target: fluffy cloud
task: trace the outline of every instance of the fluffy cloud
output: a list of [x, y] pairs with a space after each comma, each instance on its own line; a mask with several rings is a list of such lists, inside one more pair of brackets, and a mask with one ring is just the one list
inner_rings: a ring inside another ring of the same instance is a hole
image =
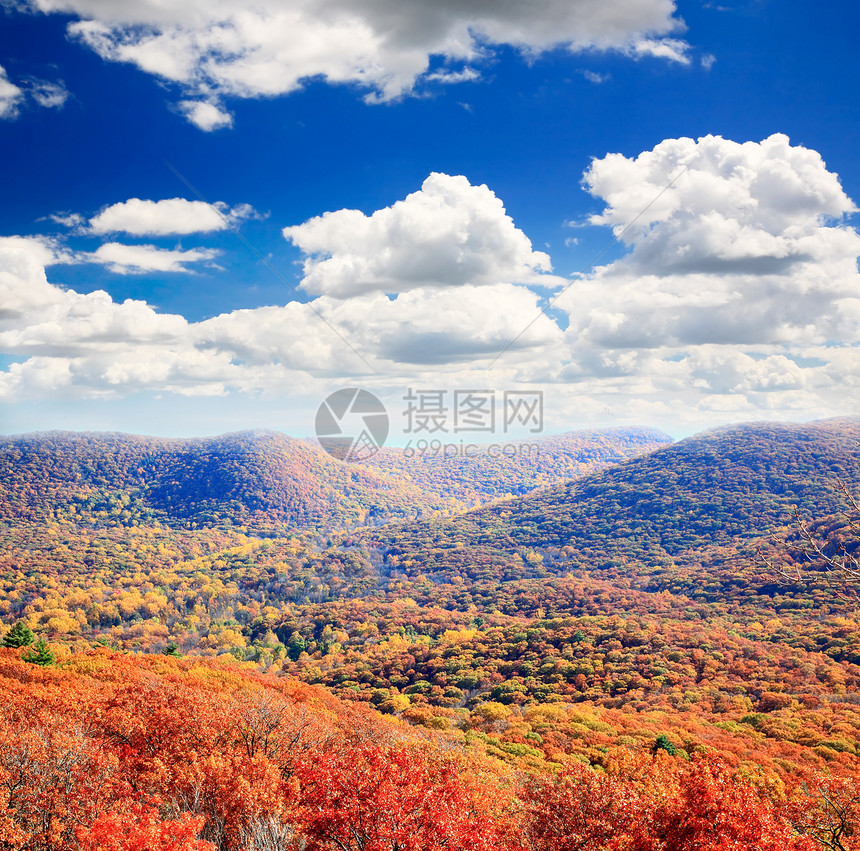
[[[232, 359], [251, 366], [275, 362], [298, 370], [321, 371], [378, 369], [412, 371], [412, 367], [472, 364], [491, 359], [522, 331], [522, 316], [539, 316], [538, 297], [525, 288], [503, 284], [490, 287], [464, 287], [456, 291], [430, 288], [412, 291], [391, 299], [377, 293], [344, 300], [321, 297], [310, 306], [295, 302], [285, 306], [236, 311], [201, 322], [193, 331], [200, 345], [229, 353]], [[516, 341], [515, 350], [521, 353], [561, 340], [561, 332], [551, 320], [543, 317]]]
[[[810, 418], [845, 413], [860, 384], [860, 236], [843, 220], [855, 207], [817, 154], [776, 136], [759, 143], [740, 144], [717, 138], [668, 140], [632, 159], [613, 154], [595, 161], [584, 177], [587, 189], [607, 203], [592, 223], [612, 227], [627, 247], [624, 257], [575, 282], [554, 306], [569, 313], [567, 324], [540, 314], [542, 284], [556, 285], [546, 255], [535, 251], [490, 190], [459, 177], [432, 174], [418, 193], [370, 215], [341, 209], [284, 231], [306, 253], [304, 286], [314, 300], [235, 311], [197, 323], [157, 312], [143, 302], [116, 303], [104, 292], [81, 294], [49, 284], [44, 266], [77, 260], [56, 241], [16, 238], [0, 240], [0, 351], [25, 359], [0, 373], [0, 395], [8, 400], [63, 392], [74, 398], [121, 396], [138, 390], [193, 396], [236, 394], [276, 399], [322, 382], [359, 382], [368, 386], [489, 387], [544, 386], [549, 429], [568, 428], [577, 422], [653, 422], [677, 431], [746, 418]], [[97, 251], [98, 259], [123, 271], [157, 267], [168, 270], [211, 258], [199, 254], [109, 243]], [[244, 407], [233, 406], [238, 427]]]
[[[0, 237], [0, 352], [28, 358], [0, 373], [0, 394], [13, 399], [63, 389], [84, 396], [114, 396], [144, 390], [192, 395], [219, 395], [229, 392], [283, 392], [285, 387], [308, 382], [302, 375], [420, 375], [430, 364], [437, 379], [441, 367], [487, 362], [520, 331], [521, 316], [538, 314], [538, 297], [526, 289], [508, 284], [450, 290], [431, 288], [405, 293], [393, 300], [377, 292], [346, 300], [323, 296], [311, 302], [236, 311], [194, 324], [179, 316], [160, 313], [142, 301], [128, 300], [118, 305], [105, 291], [82, 294], [50, 284], [43, 267], [63, 259], [49, 242], [30, 239]], [[524, 354], [561, 341], [561, 331], [545, 317], [517, 341], [516, 350]]]
[[4, 353], [59, 357], [77, 356], [106, 345], [123, 345], [128, 340], [159, 344], [169, 340], [181, 340], [188, 325], [182, 317], [158, 314], [142, 302], [129, 300], [118, 306], [103, 290], [85, 294], [63, 289], [48, 283], [44, 266], [62, 260], [50, 245], [38, 240], [4, 236], [0, 241], [0, 347]]
[[860, 280], [857, 273], [860, 235], [842, 221], [855, 207], [816, 151], [791, 146], [786, 136], [775, 135], [761, 142], [740, 144], [717, 137], [669, 140], [633, 159], [614, 154], [594, 162], [584, 177], [590, 193], [607, 201], [605, 212], [592, 218], [592, 224], [608, 224], [631, 249], [626, 256], [573, 286], [561, 301], [571, 314], [570, 336], [578, 347], [589, 345], [612, 349], [709, 344], [811, 344], [834, 340], [856, 340], [860, 329]]
[[0, 65], [0, 119], [14, 119], [19, 115], [20, 109], [28, 95], [39, 107], [50, 108], [62, 107], [70, 95], [62, 82], [54, 82], [33, 78], [27, 78], [22, 81], [20, 86], [10, 81], [4, 68]]
[[90, 231], [96, 234], [122, 232], [137, 236], [182, 235], [223, 230], [255, 213], [249, 205], [244, 204], [231, 209], [221, 202], [211, 205], [201, 201], [191, 201], [181, 198], [168, 199], [156, 201], [133, 198], [108, 207], [89, 220]]
[[590, 222], [611, 225], [619, 235], [630, 222], [636, 223], [622, 235], [625, 242], [638, 248], [637, 259], [647, 252], [652, 257], [663, 256], [668, 270], [713, 271], [712, 262], [728, 262], [736, 272], [739, 260], [802, 254], [798, 241], [807, 236], [822, 236], [822, 226], [857, 209], [817, 152], [800, 146], [792, 147], [787, 136], [778, 133], [759, 143], [749, 142], [741, 144], [712, 135], [695, 141], [688, 138], [668, 140], [632, 159], [615, 153], [593, 162], [584, 179], [590, 193], [607, 201], [607, 208]]
[[0, 119], [8, 119], [16, 117], [20, 104], [24, 97], [23, 91], [9, 80], [6, 72], [0, 65]]
[[179, 111], [193, 124], [205, 132], [232, 127], [233, 121], [232, 115], [217, 104], [206, 100], [181, 100], [178, 105]]
[[48, 284], [45, 274], [45, 266], [55, 261], [55, 252], [49, 243], [43, 240], [21, 237], [0, 237], [0, 323], [16, 323], [28, 313], [53, 302], [56, 296], [55, 289]]
[[62, 393], [78, 398], [110, 397], [151, 389], [186, 395], [217, 395], [225, 392], [226, 381], [232, 378], [235, 387], [240, 378], [228, 355], [194, 347], [193, 326], [180, 316], [160, 313], [142, 301], [128, 299], [119, 305], [104, 290], [85, 294], [60, 288], [48, 282], [44, 266], [59, 259], [50, 245], [38, 240], [0, 237], [0, 352], [27, 358], [0, 373], [0, 397], [8, 400]]
[[[538, 350], [562, 339], [562, 334], [553, 321], [541, 314], [537, 296], [526, 288], [509, 284], [497, 284], [484, 287], [466, 285], [455, 289], [420, 289], [401, 294], [393, 300], [378, 298], [369, 325], [363, 328], [370, 348], [395, 364], [439, 365], [465, 363], [472, 365], [494, 358], [509, 345], [520, 360], [528, 359], [528, 350]], [[538, 319], [523, 333], [525, 319]]]
[[617, 416], [612, 399], [638, 400], [638, 408], [661, 418], [660, 405], [693, 423], [753, 416], [810, 417], [844, 412], [849, 377], [860, 372], [860, 276], [857, 269], [860, 235], [844, 219], [856, 209], [817, 152], [791, 144], [784, 135], [775, 135], [761, 142], [740, 144], [717, 137], [667, 140], [634, 158], [613, 154], [594, 161], [584, 176], [584, 186], [607, 205], [590, 223], [610, 226], [629, 251], [620, 259], [575, 282], [557, 303], [571, 317], [566, 331], [568, 360], [557, 377], [576, 384], [593, 400], [600, 400]]
[[[193, 123], [206, 130], [229, 125], [231, 118], [215, 101], [221, 96], [257, 97], [284, 94], [300, 88], [305, 80], [322, 77], [331, 83], [351, 83], [367, 91], [369, 99], [388, 100], [410, 92], [422, 78], [436, 74], [448, 82], [472, 79], [474, 72], [461, 66], [482, 56], [495, 45], [510, 45], [531, 57], [551, 48], [616, 50], [634, 57], [652, 55], [678, 62], [688, 62], [686, 43], [670, 36], [683, 28], [672, 0], [532, 0], [528, 3], [449, 0], [407, 4], [397, 0], [261, 0], [251, 5], [234, 0], [193, 0], [172, 4], [149, 0], [31, 0], [27, 4], [38, 11], [67, 13], [80, 18], [69, 25], [69, 32], [109, 61], [132, 63], [146, 72], [179, 84], [188, 95], [181, 108]], [[432, 68], [434, 58], [445, 63], [442, 70]]]
[[547, 254], [533, 250], [529, 240], [506, 213], [502, 202], [487, 186], [472, 186], [465, 177], [431, 173], [420, 190], [368, 217], [358, 210], [339, 210], [310, 220], [301, 225], [285, 228], [283, 233], [306, 254], [303, 287], [310, 293], [331, 295], [343, 298], [369, 291], [402, 292], [429, 286], [489, 285], [506, 282], [558, 284], [561, 280], [548, 275], [552, 268]]
[[66, 228], [82, 228], [86, 222], [85, 217], [78, 213], [68, 211], [59, 212], [50, 215], [46, 218]]
[[151, 272], [165, 272], [176, 273], [189, 271], [188, 264], [212, 260], [221, 252], [213, 249], [205, 249], [177, 250], [161, 249], [151, 245], [131, 245], [112, 242], [101, 245], [92, 254], [80, 256], [80, 260], [87, 260], [105, 265], [113, 272], [120, 274], [131, 274]]

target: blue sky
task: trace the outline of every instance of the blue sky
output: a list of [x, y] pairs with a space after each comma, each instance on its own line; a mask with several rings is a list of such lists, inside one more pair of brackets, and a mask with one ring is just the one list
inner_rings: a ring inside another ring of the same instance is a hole
[[678, 435], [727, 422], [856, 414], [860, 307], [855, 201], [859, 198], [856, 6], [746, 0], [671, 3], [666, 0], [534, 0], [530, 2], [262, 2], [251, 12], [233, 0], [176, 4], [98, 0], [32, 0], [6, 4], [0, 15], [0, 138], [4, 162], [0, 239], [0, 432], [71, 428], [191, 435], [262, 426], [309, 435], [320, 399], [342, 386], [364, 386], [383, 396], [396, 422], [408, 388], [543, 391], [547, 431], [623, 423], [654, 424]]

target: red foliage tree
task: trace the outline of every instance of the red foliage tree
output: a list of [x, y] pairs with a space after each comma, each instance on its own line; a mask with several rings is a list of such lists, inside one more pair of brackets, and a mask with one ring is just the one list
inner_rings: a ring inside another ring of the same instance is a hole
[[582, 763], [569, 766], [559, 777], [541, 776], [533, 779], [523, 789], [523, 798], [526, 814], [526, 833], [531, 848], [546, 851], [602, 851], [609, 847], [621, 847], [617, 844], [628, 836], [631, 826], [638, 821], [639, 802], [627, 784], [597, 773]]
[[786, 815], [798, 829], [814, 837], [822, 847], [831, 851], [853, 851], [860, 848], [860, 782], [857, 777], [836, 777], [819, 774], [815, 775], [789, 803], [786, 809]]
[[730, 773], [720, 761], [699, 759], [679, 777], [679, 795], [664, 797], [657, 802], [653, 827], [649, 835], [633, 844], [636, 851], [763, 851], [816, 851], [816, 843], [807, 836], [798, 836], [789, 822], [779, 816], [771, 802], [760, 797], [755, 790]]
[[543, 851], [814, 851], [817, 845], [809, 836], [797, 835], [790, 822], [778, 815], [773, 805], [731, 773], [717, 760], [700, 759], [679, 767], [677, 761], [661, 755], [645, 766], [627, 766], [622, 776], [599, 775], [585, 766], [570, 767], [557, 779], [542, 777], [530, 782], [524, 793], [527, 835], [533, 849]]
[[77, 835], [82, 851], [215, 851], [215, 846], [208, 842], [196, 839], [204, 823], [204, 817], [185, 813], [176, 820], [161, 820], [157, 807], [134, 803], [128, 812], [109, 811], [101, 814], [89, 829], [80, 829]]
[[476, 805], [477, 790], [469, 788], [452, 765], [414, 749], [363, 745], [325, 754], [302, 772], [301, 806], [297, 815], [308, 838], [307, 851], [438, 851], [495, 851], [502, 846], [488, 812]]

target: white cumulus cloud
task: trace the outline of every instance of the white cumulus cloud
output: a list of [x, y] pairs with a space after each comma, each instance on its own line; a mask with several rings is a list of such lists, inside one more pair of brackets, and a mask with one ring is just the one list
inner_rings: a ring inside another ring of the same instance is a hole
[[[364, 368], [356, 351], [380, 369], [413, 371], [414, 366], [466, 364], [490, 360], [522, 332], [522, 316], [539, 316], [538, 297], [526, 288], [505, 284], [488, 287], [465, 287], [456, 291], [448, 289], [420, 289], [401, 294], [392, 300], [377, 292], [345, 300], [323, 296], [313, 301], [311, 306], [300, 303], [236, 311], [201, 322], [193, 328], [196, 340], [205, 348], [224, 352], [246, 365], [260, 366], [275, 361], [290, 368], [317, 371]], [[561, 340], [561, 332], [550, 319], [543, 317], [515, 342], [514, 350], [521, 354]]]
[[4, 353], [67, 357], [107, 344], [122, 345], [131, 339], [153, 343], [180, 339], [188, 325], [182, 317], [159, 314], [142, 302], [129, 300], [118, 306], [105, 291], [82, 294], [55, 286], [47, 281], [45, 266], [64, 260], [50, 245], [36, 239], [15, 237], [1, 237], [0, 242], [0, 348]]
[[111, 271], [120, 274], [133, 274], [151, 272], [167, 272], [172, 273], [189, 272], [188, 264], [213, 260], [220, 252], [213, 249], [202, 249], [178, 250], [163, 249], [150, 245], [132, 245], [110, 242], [100, 246], [91, 254], [81, 256], [80, 260], [87, 260], [107, 266]]
[[232, 127], [233, 123], [233, 117], [229, 112], [219, 105], [209, 100], [181, 100], [178, 105], [179, 111], [194, 125], [205, 132], [210, 132], [221, 129]]
[[58, 108], [63, 106], [70, 94], [62, 82], [55, 82], [34, 78], [26, 78], [20, 81], [20, 86], [10, 80], [4, 68], [0, 65], [0, 119], [14, 119], [19, 116], [21, 109], [28, 97], [39, 106], [45, 108]]
[[[43, 394], [60, 388], [82, 397], [119, 396], [144, 390], [192, 395], [276, 392], [308, 380], [300, 376], [343, 376], [375, 374], [414, 376], [428, 371], [438, 379], [441, 370], [456, 370], [487, 362], [521, 330], [521, 317], [538, 313], [538, 297], [525, 288], [507, 284], [478, 287], [417, 289], [391, 299], [379, 292], [343, 299], [321, 296], [308, 305], [300, 302], [231, 312], [193, 324], [180, 316], [161, 313], [139, 300], [114, 301], [104, 290], [84, 294], [50, 284], [44, 267], [61, 259], [49, 243], [32, 239], [0, 237], [0, 352], [27, 359], [0, 373], [0, 391], [8, 399]], [[544, 317], [515, 343], [522, 362], [534, 357], [545, 360], [544, 347], [561, 342], [561, 331]]]
[[255, 213], [249, 205], [243, 204], [232, 209], [222, 202], [214, 204], [177, 198], [156, 201], [133, 198], [107, 207], [88, 221], [91, 233], [100, 234], [122, 232], [137, 236], [182, 235], [223, 230]]
[[582, 423], [653, 422], [672, 429], [690, 429], [743, 418], [812, 418], [855, 412], [860, 388], [860, 236], [845, 220], [855, 207], [817, 153], [778, 136], [742, 144], [716, 137], [667, 140], [633, 158], [610, 154], [591, 163], [583, 185], [605, 203], [591, 223], [614, 229], [628, 250], [621, 258], [572, 283], [547, 317], [540, 312], [546, 290], [558, 286], [546, 255], [535, 250], [492, 191], [460, 177], [434, 174], [413, 195], [371, 214], [339, 209], [284, 231], [305, 254], [304, 285], [313, 300], [234, 311], [197, 323], [157, 311], [141, 301], [114, 302], [106, 292], [81, 294], [49, 283], [44, 266], [91, 259], [124, 272], [146, 270], [179, 271], [212, 258], [205, 249], [185, 251], [108, 243], [91, 255], [71, 254], [58, 239], [15, 238], [0, 239], [0, 351], [23, 360], [0, 372], [0, 393], [6, 401], [61, 392], [71, 398], [116, 397], [139, 391], [190, 396], [284, 398], [286, 393], [325, 381], [433, 387], [545, 387], [549, 428]]
[[263, 0], [250, 4], [232, 0], [191, 0], [173, 4], [148, 0], [29, 0], [28, 6], [45, 13], [58, 12], [76, 16], [68, 31], [108, 61], [132, 63], [143, 71], [178, 84], [187, 97], [179, 106], [191, 121], [206, 131], [229, 125], [232, 119], [217, 101], [226, 97], [259, 97], [291, 93], [312, 78], [355, 85], [366, 92], [369, 100], [388, 100], [408, 93], [427, 76], [442, 82], [469, 81], [475, 73], [464, 65], [490, 52], [494, 46], [510, 45], [531, 58], [554, 47], [573, 51], [614, 50], [633, 57], [653, 56], [687, 63], [688, 46], [676, 36], [684, 28], [672, 0], [532, 0], [520, 3], [456, 0], [405, 3], [400, 0]]
[[584, 177], [590, 193], [607, 201], [606, 209], [590, 221], [610, 225], [631, 250], [626, 256], [573, 286], [562, 300], [571, 313], [571, 336], [580, 344], [627, 348], [714, 343], [750, 345], [856, 339], [860, 283], [857, 272], [860, 237], [842, 218], [856, 209], [817, 152], [791, 144], [786, 136], [776, 135], [762, 141], [741, 144], [718, 137], [668, 140], [632, 159], [614, 153], [594, 162]]
[[622, 258], [575, 282], [556, 304], [570, 314], [566, 332], [568, 361], [557, 375], [616, 413], [612, 399], [627, 399], [661, 417], [671, 409], [692, 423], [713, 422], [715, 417], [816, 417], [857, 410], [851, 377], [860, 369], [860, 235], [845, 219], [856, 207], [817, 152], [791, 143], [779, 133], [760, 142], [739, 143], [714, 136], [667, 140], [633, 158], [613, 153], [594, 161], [584, 175], [584, 186], [607, 205], [590, 223], [610, 226], [628, 250]]
[[19, 107], [24, 98], [24, 91], [9, 80], [6, 71], [0, 65], [0, 119], [10, 119], [17, 116]]
[[552, 276], [549, 256], [533, 249], [530, 241], [507, 214], [502, 202], [486, 185], [472, 186], [465, 177], [433, 173], [424, 182], [420, 190], [369, 216], [357, 210], [333, 211], [282, 231], [305, 254], [303, 287], [310, 293], [331, 295], [344, 298], [363, 292], [380, 291], [394, 293], [430, 286], [451, 287], [505, 283], [544, 283], [551, 287], [561, 280]]

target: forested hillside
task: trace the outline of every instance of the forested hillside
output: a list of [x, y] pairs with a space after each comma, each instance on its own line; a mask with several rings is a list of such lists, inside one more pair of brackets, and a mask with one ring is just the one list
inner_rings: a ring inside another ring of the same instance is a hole
[[[133, 818], [185, 821], [189, 833], [224, 849], [241, 847], [240, 832], [279, 824], [284, 836], [304, 839], [310, 848], [337, 848], [303, 808], [319, 782], [311, 763], [246, 762], [238, 696], [275, 689], [319, 734], [312, 757], [357, 785], [361, 777], [418, 764], [417, 789], [444, 788], [489, 831], [445, 847], [570, 850], [547, 839], [576, 801], [626, 799], [647, 829], [588, 816], [588, 848], [813, 848], [803, 821], [821, 802], [811, 790], [838, 783], [828, 795], [855, 795], [860, 756], [860, 623], [853, 589], [838, 593], [805, 564], [810, 581], [789, 581], [773, 567], [792, 566], [798, 540], [792, 508], [795, 504], [825, 545], [857, 546], [841, 484], [860, 490], [860, 422], [846, 418], [803, 425], [754, 424], [713, 431], [630, 458], [660, 435], [653, 432], [573, 434], [543, 441], [557, 452], [530, 466], [517, 459], [466, 463], [381, 454], [374, 465], [343, 465], [309, 445], [271, 433], [248, 433], [203, 441], [168, 441], [112, 435], [54, 435], [3, 442], [3, 545], [0, 551], [0, 635], [13, 626], [32, 640], [5, 651], [6, 741], [26, 746], [27, 721], [18, 706], [47, 700], [43, 726], [76, 731], [83, 706], [108, 719], [120, 703], [123, 731], [169, 725], [170, 714], [138, 718], [113, 684], [125, 679], [152, 695], [175, 694], [212, 715], [203, 737], [166, 754], [167, 733], [142, 741], [155, 763], [116, 748], [117, 728], [101, 721], [86, 742], [111, 766], [116, 758], [161, 805]], [[773, 844], [673, 845], [668, 825], [681, 817], [656, 802], [694, 798], [713, 784], [735, 790], [720, 805], [764, 814]], [[261, 777], [263, 803], [221, 777], [226, 774]], [[128, 821], [135, 799], [109, 785], [109, 809]], [[79, 817], [82, 847], [103, 828], [91, 815]], [[219, 802], [204, 812], [187, 805], [192, 788]], [[476, 784], [490, 784], [492, 804], [473, 796]], [[163, 767], [184, 761], [197, 766], [192, 776]], [[226, 815], [219, 809], [235, 797], [249, 803]], [[400, 511], [425, 517], [380, 525]], [[20, 807], [7, 825], [27, 821]], [[19, 660], [41, 656], [45, 669]], [[582, 473], [560, 486], [552, 480]]]
[[368, 466], [402, 475], [419, 485], [423, 491], [444, 496], [453, 496], [470, 506], [489, 497], [517, 496], [582, 476], [632, 457], [641, 455], [672, 442], [667, 434], [652, 428], [609, 428], [598, 430], [587, 430], [491, 445], [469, 444], [461, 448], [460, 443], [428, 440], [416, 441], [407, 449], [384, 448], [367, 462]]
[[0, 843], [4, 848], [67, 851], [303, 851], [428, 851], [568, 851], [574, 838], [580, 848], [695, 849], [758, 848], [767, 851], [815, 851], [815, 832], [835, 833], [828, 801], [847, 805], [849, 825], [857, 820], [851, 785], [816, 773], [807, 786], [772, 790], [751, 784], [714, 755], [688, 762], [665, 740], [651, 753], [634, 754], [621, 743], [605, 749], [606, 769], [598, 775], [576, 760], [559, 767], [559, 774], [521, 774], [488, 755], [479, 734], [461, 747], [446, 734], [413, 727], [361, 707], [347, 706], [319, 689], [222, 665], [95, 652], [67, 657], [59, 670], [41, 670], [0, 649]]
[[839, 419], [804, 425], [758, 423], [706, 432], [643, 456], [623, 461], [608, 470], [532, 495], [516, 503], [498, 505], [465, 514], [445, 523], [412, 524], [392, 531], [384, 540], [395, 551], [431, 551], [438, 542], [449, 549], [483, 545], [509, 551], [518, 547], [565, 548], [569, 558], [586, 564], [609, 554], [642, 557], [673, 557], [690, 550], [757, 536], [790, 520], [793, 506], [818, 517], [835, 513], [844, 501], [839, 485], [860, 486], [860, 419]]
[[0, 468], [4, 481], [2, 510], [6, 519], [52, 519], [67, 523], [141, 525], [157, 521], [170, 525], [239, 526], [250, 522], [272, 527], [326, 528], [358, 524], [375, 512], [388, 516], [409, 516], [431, 504], [414, 485], [375, 472], [341, 465], [315, 445], [274, 432], [256, 431], [203, 439], [174, 440], [117, 434], [81, 434], [60, 432], [4, 439], [0, 444]]
[[669, 442], [668, 435], [650, 429], [609, 429], [595, 432], [577, 432], [530, 442], [524, 454], [447, 458], [388, 448], [366, 465], [341, 463], [328, 455], [315, 443], [268, 431], [249, 431], [212, 438], [177, 440], [119, 434], [55, 432], [0, 439], [0, 520], [53, 520], [77, 524], [136, 526], [156, 521], [177, 527], [233, 527], [249, 525], [259, 529], [292, 529], [331, 530], [436, 512], [461, 510], [497, 496], [521, 493], [582, 475]]

